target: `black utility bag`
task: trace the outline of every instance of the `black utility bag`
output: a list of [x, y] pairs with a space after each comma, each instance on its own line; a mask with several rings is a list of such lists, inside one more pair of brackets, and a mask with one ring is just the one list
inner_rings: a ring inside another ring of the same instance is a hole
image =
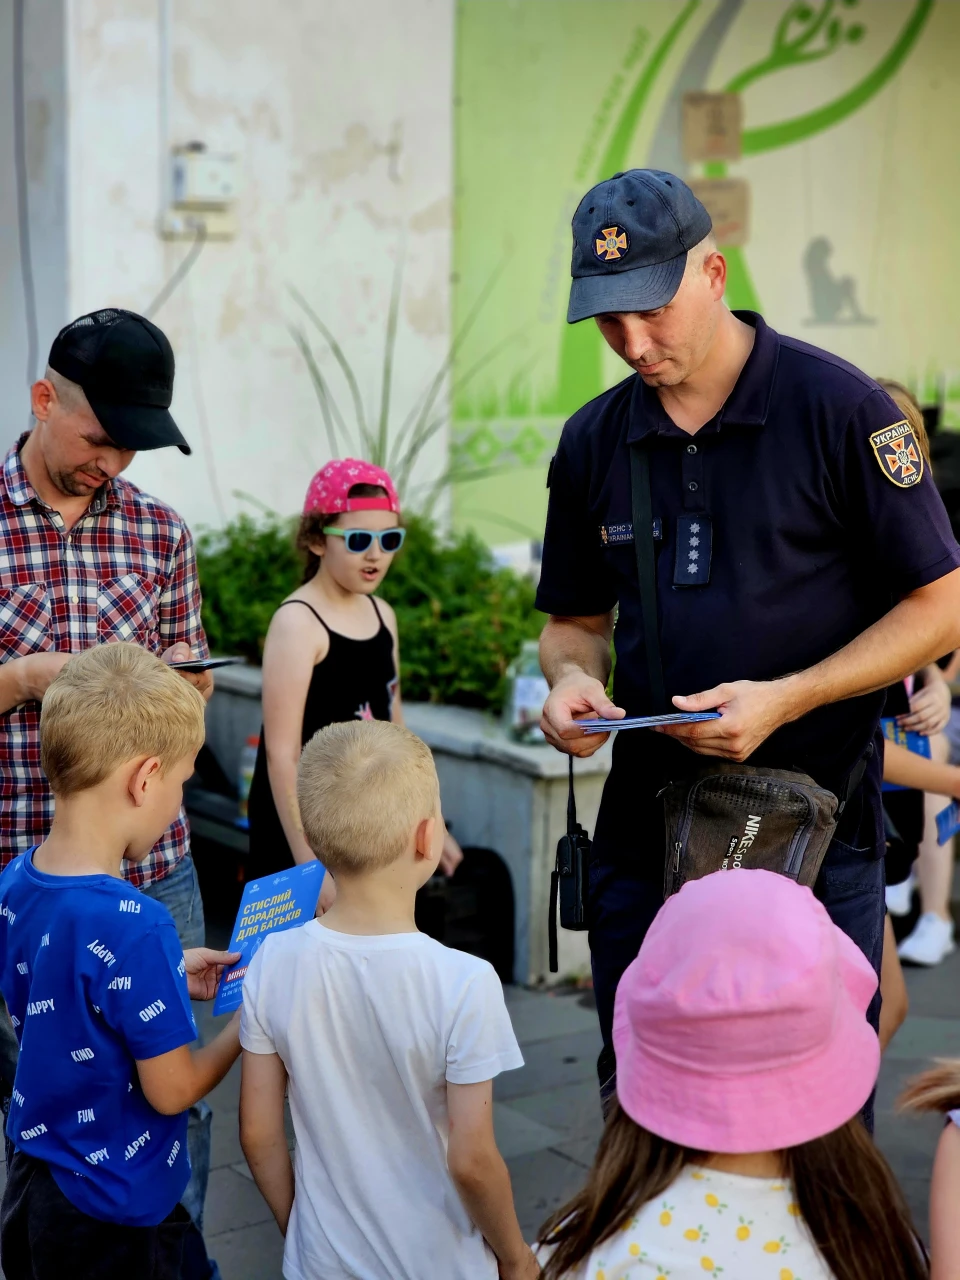
[[[847, 799], [861, 783], [868, 756], [864, 756], [847, 779], [840, 798], [805, 773], [790, 769], [771, 769], [694, 757], [699, 763], [681, 778], [669, 781], [662, 791], [666, 838], [664, 898], [678, 891], [684, 883], [721, 870], [760, 868], [783, 874], [803, 885], [813, 886]], [[645, 449], [635, 444], [630, 447], [633, 527], [648, 674], [654, 715], [671, 710], [666, 696], [659, 642], [655, 552], [648, 458]]]
[[569, 756], [567, 819], [567, 830], [558, 843], [555, 868], [551, 875], [548, 933], [549, 949], [549, 971], [554, 973], [558, 972], [557, 937], [558, 904], [561, 927], [569, 930], [582, 931], [588, 929], [587, 916], [588, 885], [591, 841], [577, 820], [573, 773], [573, 757]]
[[812, 888], [833, 834], [840, 805], [837, 796], [820, 786], [805, 773], [788, 770], [764, 769], [718, 761], [682, 781], [669, 783], [662, 792], [667, 845], [664, 881], [664, 898], [678, 891], [684, 883], [719, 870], [759, 868], [783, 874]]

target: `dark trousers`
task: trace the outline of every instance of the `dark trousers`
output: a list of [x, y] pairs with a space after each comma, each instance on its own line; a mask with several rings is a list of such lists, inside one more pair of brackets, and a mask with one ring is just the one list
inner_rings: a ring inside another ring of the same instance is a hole
[[6, 1280], [179, 1280], [184, 1276], [211, 1275], [201, 1235], [182, 1204], [155, 1227], [134, 1227], [105, 1222], [80, 1212], [61, 1192], [45, 1163], [8, 1148], [7, 1182], [0, 1208], [0, 1260]]
[[[636, 957], [642, 941], [663, 902], [662, 862], [652, 877], [639, 874], [639, 859], [631, 865], [621, 858], [604, 858], [602, 851], [590, 868], [590, 944], [594, 989], [604, 1047], [597, 1064], [604, 1104], [612, 1098], [615, 1085], [615, 1060], [612, 1045], [612, 1026], [615, 992], [623, 971]], [[884, 915], [884, 861], [878, 848], [855, 848], [833, 839], [826, 856], [814, 891], [834, 921], [861, 949], [879, 975], [882, 955]], [[866, 1015], [875, 1030], [879, 1024], [880, 997], [878, 991]], [[873, 1100], [864, 1108], [864, 1119], [872, 1130]]]

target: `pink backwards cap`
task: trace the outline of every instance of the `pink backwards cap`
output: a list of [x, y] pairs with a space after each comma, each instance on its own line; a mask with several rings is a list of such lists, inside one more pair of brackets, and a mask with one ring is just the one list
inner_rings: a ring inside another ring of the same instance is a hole
[[[304, 516], [315, 512], [327, 514], [372, 510], [382, 510], [400, 514], [399, 499], [390, 476], [381, 468], [361, 460], [348, 458], [331, 460], [315, 474], [309, 485], [303, 509]], [[348, 497], [349, 490], [354, 486], [363, 484], [382, 487], [387, 496], [363, 497]]]

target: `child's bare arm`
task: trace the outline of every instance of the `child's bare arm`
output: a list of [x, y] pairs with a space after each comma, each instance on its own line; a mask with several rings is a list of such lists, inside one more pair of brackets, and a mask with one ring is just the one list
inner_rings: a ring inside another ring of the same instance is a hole
[[165, 1115], [179, 1114], [200, 1100], [223, 1079], [240, 1054], [239, 1034], [240, 1016], [239, 1010], [213, 1041], [198, 1050], [192, 1050], [185, 1045], [153, 1058], [137, 1060], [137, 1070], [144, 1095], [154, 1109]]
[[540, 1269], [530, 1249], [524, 1242], [516, 1215], [508, 1171], [496, 1145], [493, 1129], [492, 1080], [477, 1084], [463, 1085], [447, 1084], [449, 1120], [448, 1167], [465, 1207], [497, 1257], [501, 1280], [527, 1280], [540, 1275]]
[[285, 1236], [294, 1197], [294, 1175], [284, 1128], [284, 1100], [287, 1076], [283, 1063], [277, 1054], [261, 1054], [243, 1050], [240, 1108], [240, 1134], [241, 1146], [255, 1181], [276, 1219], [281, 1231]]
[[960, 768], [932, 760], [909, 751], [906, 747], [894, 742], [886, 741], [884, 745], [884, 756], [883, 775], [885, 781], [909, 788], [931, 792], [940, 795], [960, 797]]
[[296, 864], [305, 863], [314, 858], [303, 833], [296, 794], [298, 764], [302, 748], [302, 724], [305, 703], [315, 664], [325, 659], [329, 650], [329, 638], [308, 609], [287, 607], [277, 611], [272, 619], [265, 642], [262, 666], [264, 736], [268, 777], [278, 816]]
[[950, 1121], [941, 1134], [934, 1164], [930, 1193], [930, 1214], [931, 1280], [954, 1280], [960, 1273], [960, 1224], [957, 1217], [957, 1206], [960, 1201], [960, 1129]]

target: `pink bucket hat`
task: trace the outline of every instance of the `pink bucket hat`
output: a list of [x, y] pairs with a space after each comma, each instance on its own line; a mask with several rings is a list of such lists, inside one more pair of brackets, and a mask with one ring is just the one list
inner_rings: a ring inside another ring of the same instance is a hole
[[631, 1118], [649, 1131], [686, 1148], [717, 1153], [760, 1152], [792, 1147], [831, 1132], [857, 1114], [871, 1093], [879, 1071], [880, 1043], [864, 1016], [878, 985], [876, 974], [857, 946], [836, 926], [810, 890], [779, 874], [761, 870], [720, 871], [687, 884], [663, 906], [617, 989], [613, 1030], [619, 1103]]
[[[313, 512], [329, 514], [352, 511], [381, 510], [400, 513], [399, 499], [392, 480], [385, 470], [365, 461], [348, 458], [331, 460], [313, 477], [308, 488], [303, 510], [304, 516]], [[386, 492], [387, 497], [362, 497], [348, 498], [349, 489], [358, 484], [381, 486]]]

